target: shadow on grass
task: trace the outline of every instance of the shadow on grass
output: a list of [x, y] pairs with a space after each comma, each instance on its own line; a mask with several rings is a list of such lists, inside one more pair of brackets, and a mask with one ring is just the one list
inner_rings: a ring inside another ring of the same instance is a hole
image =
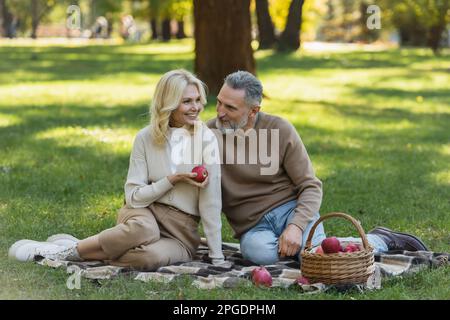
[[[78, 80], [93, 80], [110, 76], [121, 73], [136, 73], [161, 75], [169, 70], [179, 68], [192, 69], [192, 53], [171, 53], [167, 55], [148, 53], [143, 54], [122, 52], [114, 52], [118, 48], [128, 48], [128, 46], [117, 46], [112, 49], [108, 46], [82, 46], [77, 48], [63, 47], [43, 47], [35, 49], [35, 52], [29, 52], [33, 49], [26, 47], [11, 48], [7, 47], [0, 48], [0, 71], [3, 75], [0, 79], [0, 83], [21, 82], [35, 82], [40, 80], [53, 81]], [[9, 61], [3, 64], [1, 61]], [[8, 75], [13, 76], [12, 80]]]

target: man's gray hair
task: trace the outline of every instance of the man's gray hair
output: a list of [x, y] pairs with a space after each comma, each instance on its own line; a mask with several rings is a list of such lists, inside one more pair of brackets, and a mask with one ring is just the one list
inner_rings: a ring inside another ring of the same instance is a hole
[[226, 84], [233, 89], [241, 89], [245, 90], [245, 101], [248, 106], [258, 106], [261, 104], [263, 91], [263, 87], [260, 81], [252, 74], [246, 71], [238, 71], [228, 75], [225, 79], [225, 84]]

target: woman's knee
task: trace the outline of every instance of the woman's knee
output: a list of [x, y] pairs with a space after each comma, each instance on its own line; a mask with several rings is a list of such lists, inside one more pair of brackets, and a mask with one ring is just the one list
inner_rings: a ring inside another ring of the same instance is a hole
[[130, 209], [126, 208], [122, 208], [122, 209], [119, 213], [118, 223], [125, 225], [125, 229], [132, 237], [136, 238], [136, 246], [143, 244], [149, 244], [159, 240], [160, 238], [160, 230], [158, 224], [151, 211], [147, 208]]
[[141, 219], [131, 219], [125, 223], [130, 229], [130, 233], [134, 235], [137, 241], [136, 246], [141, 245], [147, 245], [154, 242], [158, 241], [160, 238], [160, 230], [158, 225], [156, 221], [144, 221]]

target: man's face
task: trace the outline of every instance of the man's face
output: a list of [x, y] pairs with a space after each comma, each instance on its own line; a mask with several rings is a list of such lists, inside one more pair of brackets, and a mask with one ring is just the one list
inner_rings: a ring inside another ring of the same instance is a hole
[[248, 122], [251, 110], [245, 102], [245, 90], [241, 89], [234, 89], [225, 84], [224, 83], [217, 97], [217, 103], [216, 108], [217, 114], [216, 125], [218, 129], [225, 133], [229, 131], [233, 131], [244, 128]]

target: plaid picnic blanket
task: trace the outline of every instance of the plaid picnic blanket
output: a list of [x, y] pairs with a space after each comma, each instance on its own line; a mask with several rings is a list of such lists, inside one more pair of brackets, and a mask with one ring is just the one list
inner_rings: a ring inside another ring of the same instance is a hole
[[[167, 283], [182, 275], [191, 275], [193, 279], [192, 285], [200, 289], [225, 288], [233, 288], [243, 285], [252, 285], [251, 272], [257, 266], [242, 257], [238, 243], [223, 243], [223, 250], [226, 260], [233, 262], [233, 266], [229, 268], [214, 266], [209, 262], [207, 245], [205, 239], [202, 239], [202, 243], [198, 249], [195, 258], [190, 262], [178, 263], [160, 268], [154, 272], [140, 272], [126, 268], [107, 265], [100, 261], [86, 261], [82, 262], [56, 261], [43, 258], [35, 261], [41, 265], [56, 268], [65, 268], [68, 273], [75, 273], [81, 277], [94, 280], [107, 279], [123, 275], [131, 275], [133, 279], [146, 282], [153, 281]], [[319, 283], [308, 285], [300, 285], [295, 281], [301, 274], [299, 261], [291, 260], [282, 260], [275, 264], [265, 266], [272, 276], [273, 280], [272, 287], [295, 287], [306, 293], [315, 293], [327, 291], [332, 288], [342, 291], [353, 289], [360, 291], [377, 289], [381, 288], [382, 278], [411, 274], [426, 269], [449, 265], [449, 254], [424, 251], [411, 252], [407, 251], [391, 251], [389, 252], [375, 254], [375, 271], [365, 284], [340, 286], [326, 285]]]

